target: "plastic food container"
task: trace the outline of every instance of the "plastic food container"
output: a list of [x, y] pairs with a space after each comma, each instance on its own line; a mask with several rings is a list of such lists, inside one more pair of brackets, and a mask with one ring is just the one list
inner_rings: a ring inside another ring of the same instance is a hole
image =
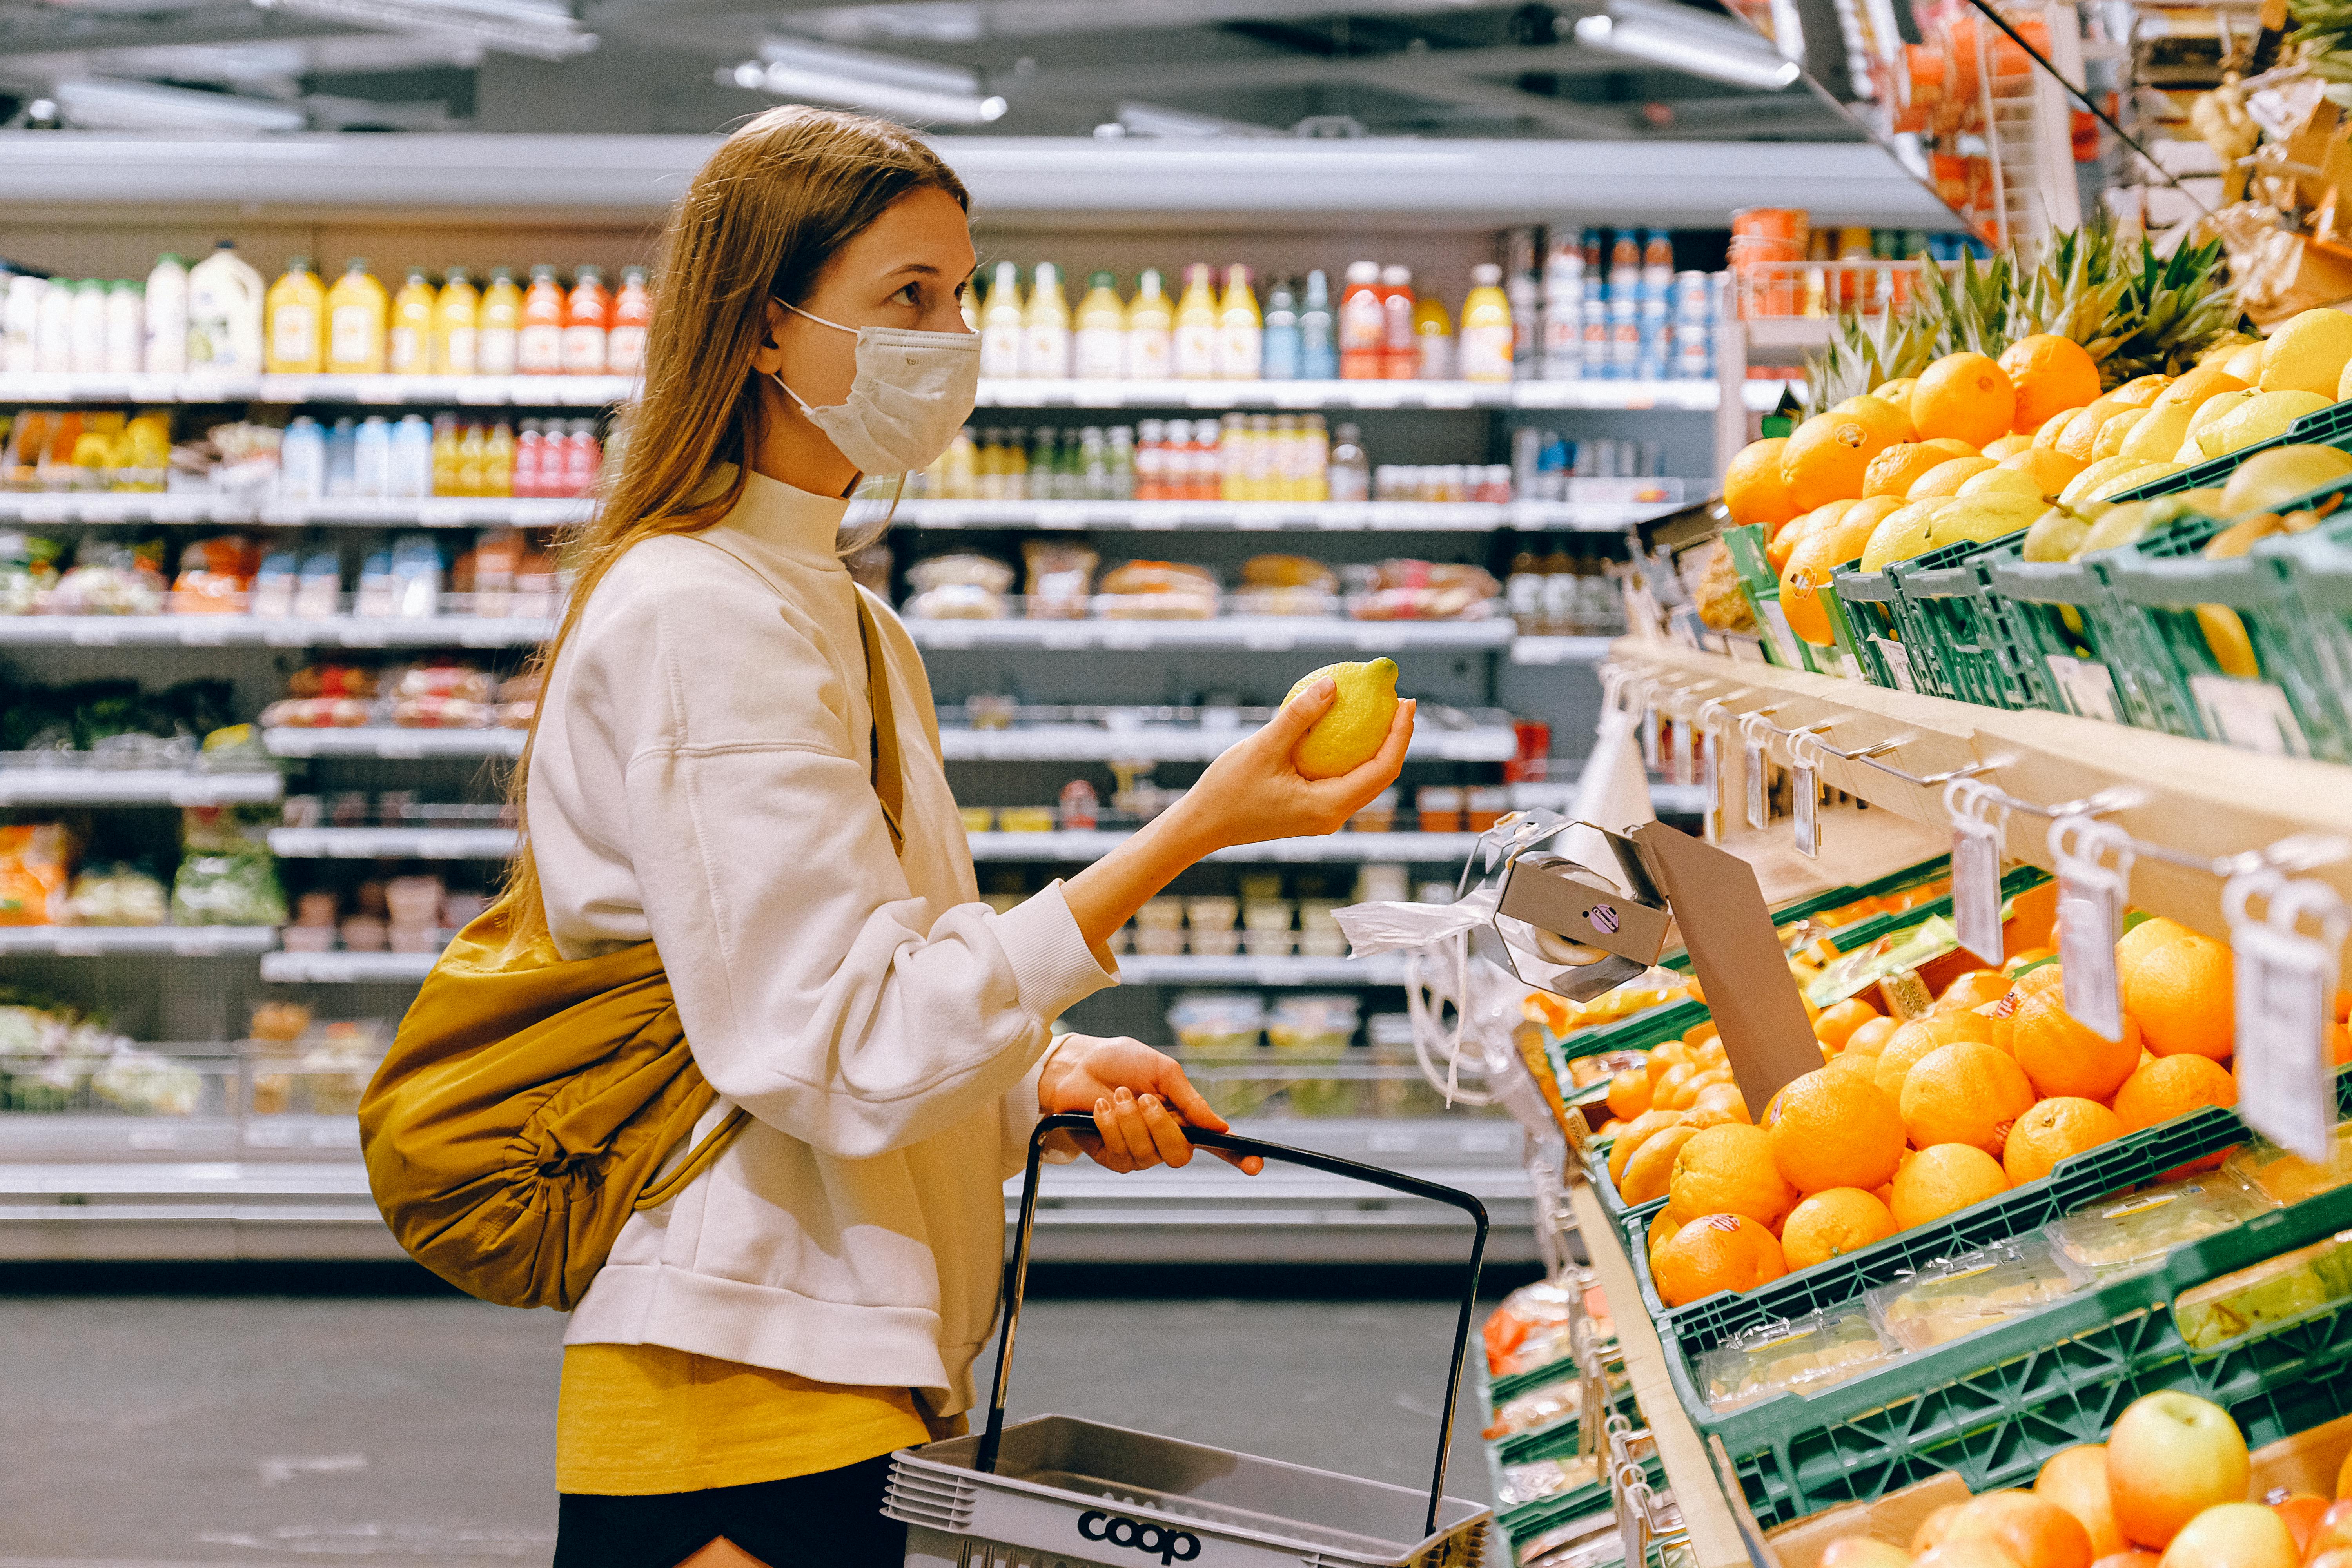
[[1229, 930], [1234, 927], [1240, 912], [1239, 900], [1230, 897], [1193, 897], [1183, 901], [1187, 923], [1195, 931]]
[[1223, 928], [1194, 929], [1189, 934], [1188, 950], [1195, 955], [1219, 957], [1234, 955], [1240, 952], [1243, 933], [1236, 926]]
[[996, 816], [995, 808], [984, 806], [961, 806], [960, 810], [960, 816], [966, 833], [980, 833], [992, 831]]
[[1361, 999], [1347, 994], [1303, 994], [1284, 997], [1276, 1004], [1266, 1026], [1269, 1042], [1277, 1048], [1329, 1051], [1345, 1050], [1355, 1037]]
[[1156, 897], [1146, 901], [1140, 908], [1136, 918], [1136, 925], [1142, 931], [1181, 931], [1183, 925], [1184, 909], [1182, 900], [1170, 897]]
[[1139, 926], [1136, 932], [1136, 953], [1144, 956], [1172, 956], [1181, 954], [1185, 950], [1185, 938], [1181, 930], [1169, 930]]
[[1482, 833], [1494, 826], [1498, 820], [1511, 809], [1509, 789], [1502, 786], [1471, 787], [1465, 793], [1466, 828], [1472, 832]]
[[1754, 1326], [1697, 1358], [1696, 1373], [1711, 1408], [1722, 1413], [1780, 1394], [1810, 1394], [1893, 1361], [1901, 1352], [1884, 1342], [1864, 1307], [1856, 1304], [1815, 1311], [1797, 1319]]
[[1310, 929], [1301, 933], [1298, 939], [1298, 951], [1302, 956], [1338, 958], [1348, 956], [1350, 945], [1345, 936], [1337, 930]]
[[339, 928], [342, 948], [354, 952], [383, 952], [386, 940], [386, 922], [372, 916], [353, 915], [345, 918]]
[[2085, 1286], [2090, 1277], [2054, 1248], [2041, 1234], [2020, 1237], [1927, 1265], [1909, 1277], [1867, 1291], [1864, 1300], [1884, 1339], [1906, 1350], [1923, 1351], [2033, 1311]]
[[1301, 930], [1339, 931], [1336, 911], [1342, 906], [1339, 900], [1301, 900], [1298, 904]]
[[[1409, 872], [1405, 866], [1372, 862], [1360, 868], [1355, 891], [1356, 901], [1403, 901], [1408, 898]], [[1302, 911], [1307, 907], [1302, 900]]]
[[1381, 792], [1349, 818], [1348, 824], [1349, 829], [1360, 832], [1389, 832], [1394, 830], [1399, 793], [1393, 787]]
[[284, 951], [294, 952], [322, 952], [333, 951], [336, 943], [336, 929], [331, 924], [295, 924], [285, 927], [281, 934], [281, 946]]
[[2095, 1205], [2052, 1223], [2047, 1234], [2063, 1256], [2102, 1282], [2160, 1264], [2173, 1247], [2231, 1227], [2274, 1205], [2225, 1172], [2155, 1186]]
[[438, 928], [445, 887], [439, 877], [401, 877], [389, 879], [384, 887], [390, 922], [393, 926]]
[[2274, 1146], [2261, 1142], [2236, 1151], [2224, 1163], [2224, 1169], [2252, 1190], [2279, 1205], [2291, 1205], [2352, 1183], [2352, 1124], [2338, 1124], [2330, 1158], [2326, 1163], [2315, 1163]]
[[1043, 806], [1002, 807], [997, 816], [1000, 830], [1007, 832], [1051, 832], [1058, 825], [1054, 808]]
[[2352, 1230], [2281, 1255], [2183, 1291], [2171, 1304], [2175, 1323], [2191, 1351], [2202, 1353], [2327, 1309], [2352, 1297]]
[[1193, 993], [1181, 995], [1170, 1008], [1166, 1017], [1181, 1047], [1187, 1051], [1227, 1052], [1255, 1049], [1260, 1044], [1265, 1016], [1263, 1003], [1256, 995], [1244, 993]]
[[1243, 934], [1244, 950], [1252, 957], [1277, 957], [1290, 955], [1297, 939], [1296, 933], [1286, 930], [1247, 930]]
[[1242, 910], [1243, 925], [1251, 932], [1273, 931], [1287, 931], [1293, 928], [1296, 907], [1288, 901], [1277, 899], [1265, 900], [1250, 900], [1244, 903]]
[[438, 923], [418, 924], [394, 923], [387, 928], [387, 944], [390, 952], [404, 953], [436, 953], [444, 946]]

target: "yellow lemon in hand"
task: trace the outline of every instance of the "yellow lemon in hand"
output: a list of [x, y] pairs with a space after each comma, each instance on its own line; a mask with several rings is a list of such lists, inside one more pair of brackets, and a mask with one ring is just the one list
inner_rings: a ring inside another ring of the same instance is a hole
[[1395, 688], [1399, 668], [1391, 658], [1383, 658], [1368, 662], [1342, 662], [1318, 668], [1299, 679], [1285, 698], [1286, 704], [1321, 679], [1331, 677], [1337, 689], [1332, 708], [1296, 743], [1292, 763], [1303, 776], [1315, 779], [1341, 776], [1369, 762], [1379, 751], [1391, 727], [1399, 701]]

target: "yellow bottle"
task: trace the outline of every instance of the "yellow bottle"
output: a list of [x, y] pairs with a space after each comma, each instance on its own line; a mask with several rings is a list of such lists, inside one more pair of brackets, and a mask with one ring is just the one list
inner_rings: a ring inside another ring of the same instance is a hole
[[1025, 314], [1018, 285], [1017, 265], [1008, 261], [998, 263], [981, 315], [981, 374], [987, 378], [1017, 378], [1022, 374], [1025, 332]]
[[1172, 377], [1172, 336], [1174, 315], [1172, 305], [1163, 291], [1161, 275], [1155, 269], [1145, 269], [1139, 276], [1137, 295], [1127, 311], [1124, 374], [1127, 379], [1146, 381], [1165, 380]]
[[483, 495], [485, 458], [488, 442], [484, 428], [479, 423], [464, 426], [457, 447], [457, 480], [454, 493], [462, 497], [478, 497]]
[[1466, 381], [1494, 383], [1512, 380], [1513, 329], [1509, 300], [1501, 285], [1501, 268], [1489, 262], [1473, 268], [1474, 287], [1465, 302], [1458, 342], [1459, 374]]
[[1127, 313], [1117, 290], [1113, 273], [1099, 270], [1090, 276], [1088, 291], [1079, 304], [1075, 334], [1072, 374], [1079, 380], [1118, 380], [1123, 373], [1126, 347]]
[[267, 323], [266, 364], [268, 373], [283, 374], [317, 374], [323, 367], [324, 289], [306, 257], [295, 257], [289, 260], [287, 271], [268, 289], [264, 304]]
[[402, 289], [393, 300], [386, 364], [392, 374], [424, 374], [429, 370], [436, 298], [424, 268], [410, 268]]
[[1245, 267], [1235, 263], [1228, 268], [1224, 295], [1220, 306], [1216, 363], [1218, 376], [1225, 380], [1256, 380], [1261, 375], [1263, 347], [1263, 317]]
[[1172, 371], [1177, 379], [1213, 379], [1217, 375], [1220, 314], [1212, 289], [1212, 271], [1206, 263], [1195, 263], [1187, 268], [1186, 287], [1173, 315]]
[[368, 273], [366, 258], [355, 258], [348, 263], [346, 272], [327, 293], [328, 338], [325, 367], [331, 374], [382, 374], [387, 363], [389, 300], [382, 285]]
[[1416, 301], [1412, 320], [1418, 356], [1417, 380], [1449, 381], [1455, 378], [1457, 372], [1454, 327], [1443, 302], [1434, 292], [1423, 294]]
[[1071, 313], [1061, 287], [1057, 267], [1051, 263], [1040, 263], [1035, 267], [1032, 291], [1025, 310], [1021, 374], [1030, 380], [1067, 380], [1071, 373]]
[[481, 296], [478, 316], [477, 354], [478, 373], [487, 375], [514, 375], [518, 370], [522, 296], [509, 268], [493, 268], [490, 282]]
[[512, 495], [512, 473], [516, 443], [511, 426], [504, 420], [493, 426], [485, 441], [481, 465], [481, 496], [505, 498]]
[[459, 494], [459, 428], [454, 415], [444, 413], [436, 416], [433, 422], [432, 460], [433, 464], [433, 494], [436, 496], [455, 496]]
[[451, 268], [435, 305], [430, 363], [432, 374], [446, 375], [470, 375], [478, 372], [478, 318], [481, 300], [463, 268]]

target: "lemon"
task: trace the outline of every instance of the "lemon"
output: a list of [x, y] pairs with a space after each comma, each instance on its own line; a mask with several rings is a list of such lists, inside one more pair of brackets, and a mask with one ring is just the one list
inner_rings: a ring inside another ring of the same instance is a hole
[[2218, 438], [2212, 434], [2219, 423], [2255, 398], [2263, 395], [2258, 388], [2246, 386], [2215, 394], [2198, 405], [2189, 424], [2178, 460], [2193, 463], [2219, 454], [2212, 443]]
[[1931, 468], [1920, 476], [1906, 493], [1906, 500], [1916, 500], [1953, 496], [1966, 480], [1996, 466], [1995, 460], [1980, 456], [1952, 458]]
[[1991, 493], [2009, 493], [2041, 498], [2044, 496], [2043, 488], [2029, 473], [1999, 466], [1979, 472], [1964, 480], [1956, 492], [1957, 497], [1963, 499]]
[[1988, 542], [2026, 529], [2048, 509], [2042, 497], [1995, 492], [1960, 500], [1929, 518], [1927, 548], [1932, 549], [1961, 542]]
[[2126, 407], [2145, 407], [2152, 404], [2160, 394], [2168, 388], [2174, 378], [2162, 374], [2151, 374], [2139, 377], [2118, 386], [2105, 395]]
[[2108, 500], [2182, 470], [2187, 466], [2177, 462], [2164, 461], [2143, 464], [2113, 475], [2093, 487], [2083, 499], [2089, 500]]
[[2257, 342], [2246, 345], [2231, 353], [2222, 363], [2221, 367], [2225, 373], [2250, 385], [2254, 384], [2263, 368], [2264, 343]]
[[2223, 490], [2220, 510], [2224, 517], [2234, 517], [2255, 511], [2272, 510], [2314, 489], [2340, 480], [2352, 472], [2352, 455], [2332, 447], [2300, 444], [2276, 447], [2251, 456], [2233, 472]]
[[2147, 409], [2145, 416], [2129, 426], [2114, 454], [2150, 460], [2170, 458], [2180, 448], [2195, 409], [2186, 406], [2163, 405], [2160, 399]]
[[2100, 426], [2091, 447], [2090, 459], [2094, 460], [2121, 454], [2123, 443], [2132, 429], [2147, 417], [2148, 410], [2143, 407], [2121, 407]]
[[2352, 314], [2331, 309], [2313, 309], [2301, 312], [2285, 322], [2261, 345], [2258, 386], [2263, 391], [2303, 390], [2332, 401], [2347, 362], [2352, 363]]
[[2093, 521], [2075, 510], [2053, 504], [2029, 527], [2021, 550], [2024, 561], [2041, 563], [2070, 560], [2090, 531]]
[[2248, 383], [2227, 374], [2216, 365], [2201, 365], [2178, 378], [2159, 394], [2150, 406], [2158, 409], [2185, 407], [2192, 411], [2217, 393], [2245, 388]]
[[2115, 477], [2149, 465], [2149, 459], [2118, 456], [2094, 462], [2083, 469], [2063, 488], [2057, 498], [2061, 503], [2071, 504], [2089, 497], [2093, 490]]
[[1940, 511], [1961, 503], [1948, 497], [1934, 497], [1906, 504], [1879, 521], [1866, 542], [1859, 563], [1863, 572], [1878, 572], [1887, 562], [1911, 558], [1931, 547], [1929, 523]]
[[2298, 418], [2331, 405], [2329, 398], [2303, 389], [2257, 392], [2200, 433], [2199, 439], [2209, 457], [2223, 456], [2284, 435]]
[[1337, 777], [1361, 766], [1377, 753], [1391, 728], [1399, 701], [1395, 688], [1399, 667], [1390, 658], [1382, 658], [1368, 662], [1342, 662], [1320, 668], [1301, 678], [1285, 697], [1286, 704], [1323, 677], [1333, 678], [1337, 689], [1332, 708], [1296, 743], [1292, 763], [1303, 776], [1315, 779]]

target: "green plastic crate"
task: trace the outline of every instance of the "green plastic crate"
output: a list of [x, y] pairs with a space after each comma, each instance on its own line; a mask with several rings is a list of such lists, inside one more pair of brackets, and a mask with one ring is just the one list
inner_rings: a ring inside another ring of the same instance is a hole
[[1830, 607], [1833, 635], [1843, 631], [1840, 647], [1855, 661], [1866, 681], [1883, 687], [1933, 695], [1945, 695], [1932, 670], [1903, 643], [1897, 614], [1898, 594], [1893, 580], [1885, 571], [1865, 573], [1852, 565], [1835, 568], [1823, 600]]
[[2299, 418], [2281, 435], [2199, 464], [2107, 499], [2116, 500], [2153, 499], [2187, 489], [2224, 486], [2239, 466], [2257, 453], [2283, 446], [2307, 444], [2352, 447], [2352, 405], [2338, 403]]
[[2020, 558], [1993, 561], [1987, 568], [1990, 587], [2020, 639], [2023, 658], [2040, 662], [2059, 711], [2153, 729], [2165, 728], [2138, 689], [2126, 685], [2128, 671], [2139, 668], [2131, 654], [2121, 651], [2127, 637], [2136, 636], [2093, 560], [2032, 563]]
[[1778, 575], [1770, 566], [1767, 552], [1769, 542], [1768, 531], [1762, 525], [1742, 525], [1725, 529], [1721, 537], [1738, 578], [1744, 587], [1759, 590], [1777, 587]]
[[1896, 613], [1906, 646], [1925, 648], [1950, 696], [2010, 710], [2061, 710], [2045, 666], [2030, 654], [2028, 642], [1991, 590], [1990, 571], [1993, 562], [2021, 559], [2024, 535], [2021, 532], [1988, 542], [1970, 542], [1947, 546], [1887, 568], [1897, 592]]
[[2039, 1312], [1902, 1359], [1810, 1396], [1782, 1394], [1722, 1415], [1706, 1405], [1679, 1346], [1666, 1339], [1668, 1374], [1699, 1433], [1721, 1438], [1756, 1518], [1767, 1528], [1849, 1502], [1871, 1500], [1944, 1469], [1958, 1472], [1974, 1491], [2030, 1485], [2043, 1462], [2064, 1447], [2100, 1441], [2133, 1399], [2165, 1389], [2184, 1390], [2227, 1408], [2253, 1447], [2306, 1430], [2352, 1411], [2352, 1304], [2340, 1304], [2207, 1356], [2193, 1355], [2177, 1331], [2168, 1305], [2180, 1291], [2352, 1226], [2352, 1188], [2340, 1189], [2178, 1248], [2160, 1268], [2056, 1301]]
[[2284, 639], [2291, 660], [2304, 668], [2304, 679], [2330, 708], [2336, 731], [2345, 745], [2352, 748], [2352, 516], [2330, 521], [2311, 533], [2263, 542], [2256, 552], [2273, 554], [2287, 563], [2290, 584], [2300, 612], [2301, 636]]

